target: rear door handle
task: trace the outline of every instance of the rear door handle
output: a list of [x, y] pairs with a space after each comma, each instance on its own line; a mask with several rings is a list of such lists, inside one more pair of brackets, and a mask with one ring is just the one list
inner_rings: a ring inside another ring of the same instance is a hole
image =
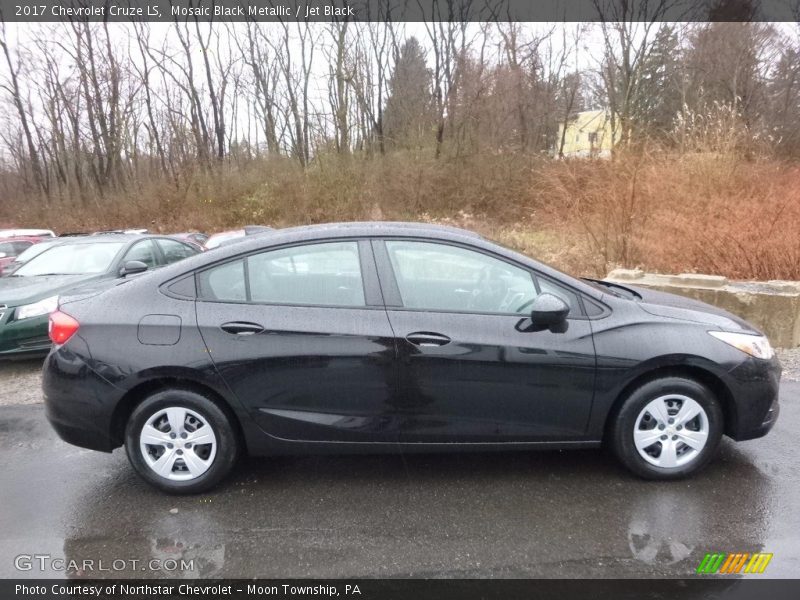
[[257, 334], [264, 331], [264, 327], [256, 323], [248, 322], [228, 322], [221, 325], [220, 328], [227, 333], [244, 336]]
[[450, 343], [451, 339], [445, 335], [431, 332], [415, 332], [407, 335], [406, 338], [409, 342], [417, 346], [424, 347], [444, 346]]

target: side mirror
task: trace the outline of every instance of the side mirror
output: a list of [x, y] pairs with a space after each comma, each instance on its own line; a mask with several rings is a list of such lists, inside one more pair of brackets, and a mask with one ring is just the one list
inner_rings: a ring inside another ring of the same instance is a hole
[[124, 264], [119, 271], [119, 275], [122, 277], [133, 274], [137, 274], [148, 270], [148, 265], [140, 261], [132, 260], [124, 263]]
[[570, 309], [568, 305], [560, 298], [552, 294], [547, 293], [543, 293], [536, 298], [531, 306], [531, 322], [536, 326], [547, 328], [561, 324], [565, 321]]

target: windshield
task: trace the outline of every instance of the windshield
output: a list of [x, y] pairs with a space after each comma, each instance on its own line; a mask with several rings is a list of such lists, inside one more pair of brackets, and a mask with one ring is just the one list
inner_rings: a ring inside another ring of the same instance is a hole
[[34, 257], [15, 272], [14, 276], [68, 275], [93, 274], [105, 272], [110, 266], [115, 256], [125, 244], [124, 242], [96, 242], [94, 243], [66, 244], [55, 246]]
[[29, 247], [17, 256], [14, 262], [19, 263], [23, 263], [28, 261], [42, 253], [49, 248], [53, 247], [53, 244], [44, 242], [45, 243], [39, 243]]

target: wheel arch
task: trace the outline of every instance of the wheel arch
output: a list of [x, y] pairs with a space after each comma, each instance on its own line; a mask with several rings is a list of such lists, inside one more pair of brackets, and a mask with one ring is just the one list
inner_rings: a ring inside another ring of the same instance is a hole
[[737, 417], [736, 406], [731, 391], [722, 379], [710, 369], [698, 364], [683, 363], [654, 366], [640, 373], [627, 383], [617, 395], [607, 415], [603, 428], [603, 439], [608, 440], [611, 426], [625, 401], [635, 389], [653, 380], [672, 376], [692, 379], [708, 387], [720, 403], [724, 418], [724, 428], [723, 432], [727, 435], [736, 430]]
[[159, 375], [140, 382], [125, 393], [118, 402], [112, 415], [110, 433], [110, 438], [115, 448], [120, 446], [124, 443], [125, 435], [125, 427], [130, 416], [138, 405], [147, 398], [156, 392], [169, 389], [177, 389], [189, 391], [205, 396], [220, 408], [230, 420], [236, 435], [241, 451], [248, 452], [247, 444], [241, 422], [235, 410], [222, 394], [210, 386], [192, 379], [178, 375]]

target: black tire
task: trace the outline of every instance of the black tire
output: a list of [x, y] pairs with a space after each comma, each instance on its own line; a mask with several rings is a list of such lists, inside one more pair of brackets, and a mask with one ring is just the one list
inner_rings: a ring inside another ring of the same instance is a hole
[[[693, 474], [703, 468], [715, 456], [724, 428], [724, 417], [719, 401], [706, 386], [692, 379], [678, 376], [671, 376], [652, 380], [639, 387], [629, 394], [614, 417], [610, 429], [610, 445], [617, 458], [631, 471], [642, 478], [658, 480], [671, 480], [683, 478]], [[660, 467], [650, 463], [639, 453], [634, 442], [634, 430], [640, 414], [651, 401], [671, 394], [685, 396], [697, 402], [705, 412], [708, 424], [708, 435], [704, 447], [686, 464], [668, 468]]]
[[[175, 494], [191, 494], [203, 492], [213, 487], [229, 474], [236, 462], [239, 452], [239, 443], [231, 420], [219, 406], [208, 398], [196, 392], [182, 389], [167, 389], [155, 393], [144, 400], [136, 407], [127, 422], [125, 434], [125, 448], [130, 463], [140, 476], [150, 484], [165, 492]], [[193, 479], [181, 481], [170, 479], [155, 472], [146, 461], [140, 448], [140, 435], [144, 426], [161, 411], [171, 407], [189, 409], [201, 417], [212, 430], [216, 440], [216, 450], [210, 464], [205, 472]]]

